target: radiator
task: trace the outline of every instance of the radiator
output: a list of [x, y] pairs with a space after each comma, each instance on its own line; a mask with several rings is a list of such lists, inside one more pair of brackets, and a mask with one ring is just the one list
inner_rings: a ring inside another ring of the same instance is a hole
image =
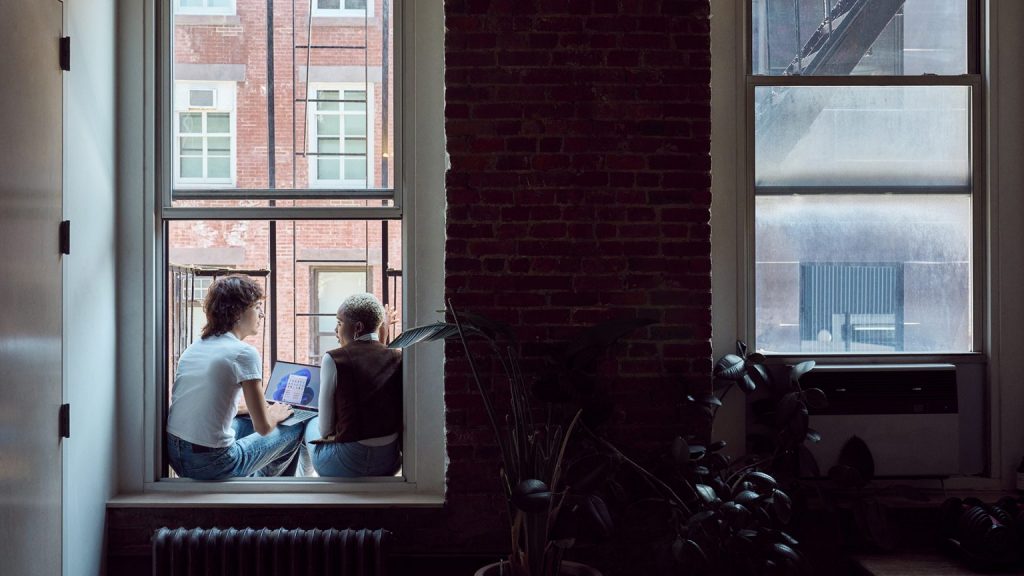
[[184, 528], [170, 529], [165, 527], [157, 530], [152, 539], [153, 561], [153, 576], [386, 576], [390, 532], [385, 530], [255, 529], [188, 529]]

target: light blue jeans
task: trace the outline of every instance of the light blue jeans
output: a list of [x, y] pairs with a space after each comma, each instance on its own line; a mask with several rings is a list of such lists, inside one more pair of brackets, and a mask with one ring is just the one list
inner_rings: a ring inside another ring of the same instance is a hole
[[267, 437], [255, 433], [251, 420], [246, 417], [236, 417], [232, 423], [237, 439], [229, 447], [211, 448], [195, 445], [168, 433], [168, 454], [171, 466], [179, 476], [202, 480], [214, 480], [232, 477], [256, 476], [260, 477], [277, 476], [294, 469], [297, 452], [303, 436], [303, 423], [290, 426], [278, 425]]
[[319, 476], [338, 477], [393, 476], [401, 467], [401, 457], [398, 440], [387, 445], [378, 447], [362, 445], [358, 442], [315, 444], [310, 443], [320, 438], [319, 425], [319, 416], [308, 421], [305, 434], [306, 446], [311, 456], [313, 466]]

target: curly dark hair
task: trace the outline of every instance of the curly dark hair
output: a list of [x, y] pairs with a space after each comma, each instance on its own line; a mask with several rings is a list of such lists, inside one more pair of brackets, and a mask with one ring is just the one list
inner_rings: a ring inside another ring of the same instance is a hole
[[223, 334], [233, 329], [245, 311], [264, 298], [264, 292], [260, 285], [248, 276], [233, 274], [218, 279], [211, 285], [207, 292], [203, 307], [207, 321], [201, 335], [202, 339]]

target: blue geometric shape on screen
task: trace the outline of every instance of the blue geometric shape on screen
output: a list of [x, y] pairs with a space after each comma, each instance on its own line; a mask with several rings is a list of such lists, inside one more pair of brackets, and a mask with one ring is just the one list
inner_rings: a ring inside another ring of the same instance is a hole
[[314, 396], [314, 391], [310, 385], [312, 378], [312, 374], [310, 370], [305, 367], [294, 372], [284, 374], [278, 382], [274, 390], [273, 397], [274, 401], [282, 401], [287, 384], [288, 377], [293, 374], [305, 377], [306, 381], [300, 404], [305, 405], [309, 405]]

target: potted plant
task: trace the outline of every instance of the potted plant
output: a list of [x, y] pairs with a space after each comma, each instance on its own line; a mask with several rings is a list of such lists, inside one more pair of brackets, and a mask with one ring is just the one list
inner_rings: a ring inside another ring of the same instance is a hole
[[[517, 576], [595, 575], [600, 573], [586, 565], [562, 560], [566, 550], [583, 539], [595, 539], [610, 534], [612, 520], [600, 491], [601, 483], [614, 472], [618, 460], [598, 443], [574, 442], [585, 421], [604, 412], [603, 396], [590, 371], [604, 351], [622, 337], [651, 321], [634, 319], [614, 321], [591, 327], [565, 347], [559, 348], [542, 371], [531, 377], [525, 372], [514, 333], [508, 326], [479, 315], [456, 311], [449, 302], [448, 309], [451, 320], [408, 329], [388, 346], [401, 349], [421, 342], [455, 338], [461, 343], [501, 455], [500, 481], [506, 499], [510, 524], [511, 552], [508, 560], [479, 569], [478, 576], [508, 573]], [[482, 341], [501, 368], [499, 382], [485, 383], [479, 369], [478, 347], [471, 346], [470, 339]], [[546, 401], [542, 412], [535, 403], [539, 399], [532, 389], [548, 400], [564, 400], [575, 407], [567, 412]], [[503, 415], [495, 404], [497, 385], [507, 385], [508, 404]]]

